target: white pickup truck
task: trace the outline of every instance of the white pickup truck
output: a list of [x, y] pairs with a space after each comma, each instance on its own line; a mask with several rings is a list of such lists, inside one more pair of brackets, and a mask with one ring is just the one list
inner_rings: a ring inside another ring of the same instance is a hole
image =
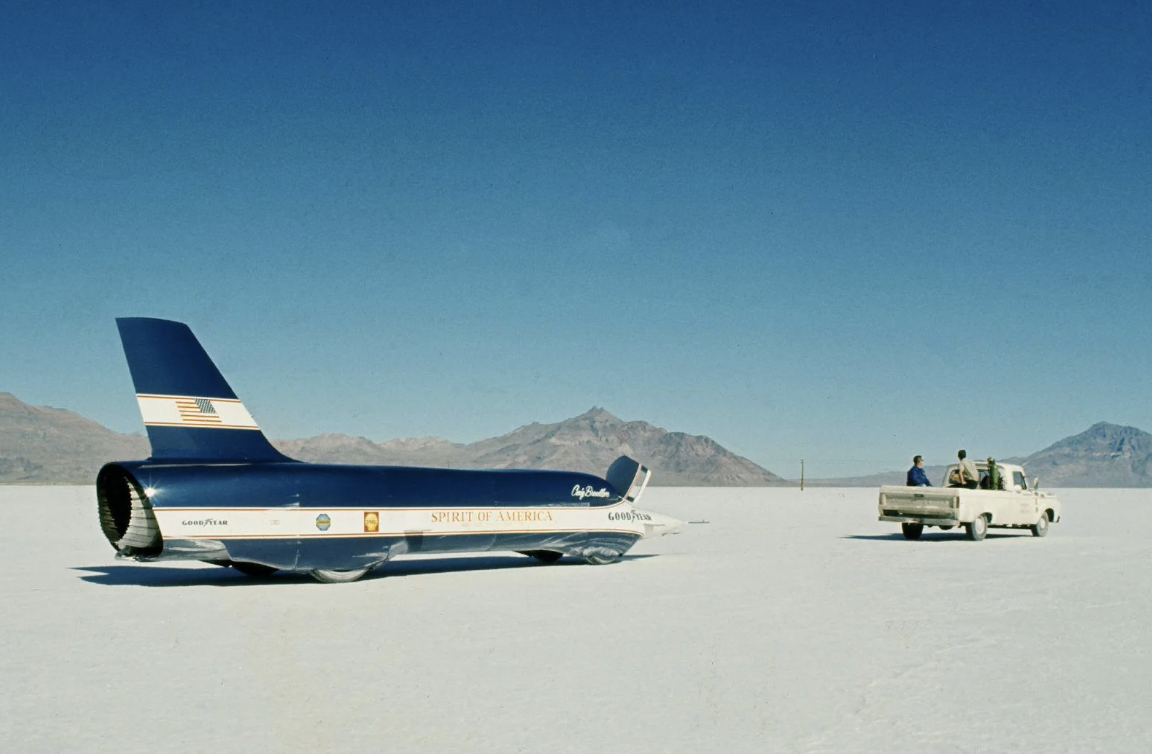
[[[977, 462], [976, 467], [981, 477], [977, 489], [944, 486], [938, 487], [884, 485], [879, 490], [879, 520], [900, 523], [905, 537], [910, 540], [919, 539], [925, 526], [937, 526], [946, 531], [963, 524], [970, 539], [976, 541], [984, 540], [989, 527], [1014, 528], [1029, 528], [1034, 536], [1042, 537], [1047, 534], [1050, 524], [1060, 521], [1060, 504], [1056, 497], [1037, 491], [1035, 479], [1030, 490], [1022, 467], [1018, 465], [995, 463], [995, 471], [990, 474], [988, 462]], [[954, 464], [946, 470], [944, 481], [948, 480], [958, 465]]]

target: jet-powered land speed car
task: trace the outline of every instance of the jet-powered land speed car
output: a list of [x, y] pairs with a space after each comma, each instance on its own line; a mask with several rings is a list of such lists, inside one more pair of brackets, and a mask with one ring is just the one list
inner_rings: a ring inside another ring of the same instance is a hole
[[268, 441], [185, 323], [149, 318], [116, 319], [153, 453], [148, 460], [109, 463], [100, 470], [96, 483], [101, 527], [118, 555], [140, 561], [197, 560], [231, 567], [248, 575], [266, 575], [278, 570], [308, 573], [321, 582], [351, 582], [398, 554], [510, 550], [550, 563], [569, 554], [596, 565], [618, 561], [640, 538], [674, 531], [682, 522], [632, 507], [648, 483], [650, 471], [626, 455], [616, 459], [603, 478], [579, 472], [527, 470], [478, 470], [304, 463], [282, 455]]

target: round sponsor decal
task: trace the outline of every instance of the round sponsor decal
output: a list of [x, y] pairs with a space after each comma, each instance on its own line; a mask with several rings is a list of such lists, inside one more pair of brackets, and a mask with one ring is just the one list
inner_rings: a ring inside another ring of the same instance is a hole
[[316, 527], [321, 531], [327, 531], [331, 525], [331, 518], [326, 514], [319, 514], [316, 519]]

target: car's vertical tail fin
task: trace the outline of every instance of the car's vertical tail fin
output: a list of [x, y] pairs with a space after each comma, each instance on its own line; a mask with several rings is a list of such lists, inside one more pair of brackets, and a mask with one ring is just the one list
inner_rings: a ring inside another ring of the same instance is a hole
[[232, 462], [279, 461], [290, 460], [272, 446], [202, 347], [188, 326], [178, 322], [149, 318], [118, 318], [117, 323], [136, 392], [138, 402], [151, 445], [153, 459]]

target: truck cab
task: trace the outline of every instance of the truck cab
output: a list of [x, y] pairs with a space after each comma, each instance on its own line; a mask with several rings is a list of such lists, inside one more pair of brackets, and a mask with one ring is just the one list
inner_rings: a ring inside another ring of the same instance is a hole
[[946, 470], [940, 487], [883, 485], [879, 492], [879, 520], [900, 523], [905, 539], [918, 540], [925, 528], [934, 526], [947, 530], [963, 525], [970, 540], [979, 541], [984, 539], [989, 528], [1006, 528], [1029, 529], [1035, 537], [1045, 537], [1051, 524], [1060, 521], [1060, 504], [1056, 497], [1039, 491], [1035, 479], [1030, 486], [1023, 468], [1019, 465], [984, 461], [975, 463], [980, 478], [975, 489], [948, 485], [959, 464], [952, 464]]

